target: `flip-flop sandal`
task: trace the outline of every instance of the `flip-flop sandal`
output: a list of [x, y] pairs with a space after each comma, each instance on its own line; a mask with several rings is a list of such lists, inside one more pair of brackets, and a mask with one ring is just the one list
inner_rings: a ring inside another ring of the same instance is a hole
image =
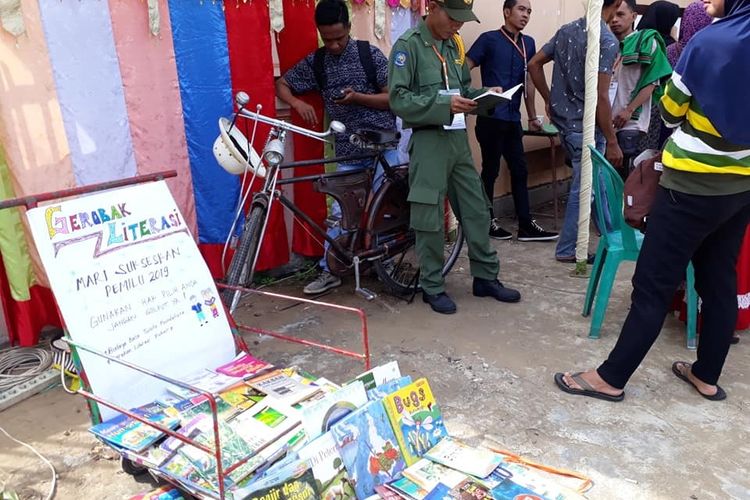
[[720, 401], [726, 399], [727, 396], [724, 390], [718, 385], [716, 385], [718, 391], [713, 395], [708, 395], [701, 392], [698, 388], [679, 368], [680, 364], [686, 366], [688, 370], [691, 369], [692, 364], [681, 361], [673, 362], [672, 369], [673, 373], [680, 379], [692, 386], [703, 398], [712, 401]]
[[583, 372], [579, 372], [571, 374], [571, 378], [583, 389], [577, 389], [569, 386], [564, 379], [564, 373], [557, 373], [554, 375], [554, 379], [557, 386], [564, 392], [574, 395], [586, 396], [612, 402], [621, 402], [624, 398], [624, 391], [620, 394], [616, 396], [597, 391], [581, 377]]

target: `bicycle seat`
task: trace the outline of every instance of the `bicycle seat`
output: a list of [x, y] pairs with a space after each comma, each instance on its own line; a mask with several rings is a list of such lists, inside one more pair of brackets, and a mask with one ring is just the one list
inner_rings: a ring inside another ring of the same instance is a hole
[[354, 134], [350, 137], [350, 142], [355, 145], [362, 147], [376, 147], [395, 146], [401, 137], [401, 133], [397, 131], [372, 129], [357, 129]]

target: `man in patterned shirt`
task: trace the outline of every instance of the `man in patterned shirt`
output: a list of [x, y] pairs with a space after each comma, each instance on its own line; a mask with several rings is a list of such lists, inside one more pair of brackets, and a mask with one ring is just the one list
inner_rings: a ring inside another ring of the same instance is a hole
[[[343, 0], [320, 0], [315, 11], [315, 19], [324, 47], [308, 55], [276, 81], [277, 96], [298, 112], [309, 125], [317, 127], [318, 123], [313, 107], [299, 99], [295, 96], [316, 90], [321, 93], [329, 119], [342, 122], [348, 130], [367, 129], [395, 130], [395, 116], [390, 112], [387, 85], [387, 59], [379, 49], [365, 42], [353, 40], [350, 36], [350, 22], [347, 7]], [[322, 273], [304, 288], [305, 294], [318, 294], [341, 285], [341, 279], [331, 274], [324, 255], [320, 262]], [[335, 146], [337, 156], [354, 155], [368, 153], [349, 143], [348, 134], [337, 136]], [[372, 164], [371, 159], [337, 163], [337, 171], [341, 171], [365, 168]], [[386, 151], [385, 157], [390, 165], [398, 164], [397, 150]], [[340, 208], [335, 201], [331, 209], [333, 219], [340, 218]], [[329, 229], [328, 234], [335, 239], [341, 231], [336, 227]], [[374, 188], [379, 186], [380, 172], [375, 173]], [[326, 252], [330, 245], [326, 242]]]

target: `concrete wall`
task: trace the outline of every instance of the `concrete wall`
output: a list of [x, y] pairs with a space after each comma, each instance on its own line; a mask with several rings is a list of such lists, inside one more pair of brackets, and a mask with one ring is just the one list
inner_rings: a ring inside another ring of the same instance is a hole
[[[532, 8], [532, 16], [524, 33], [534, 38], [538, 50], [551, 38], [559, 27], [584, 15], [586, 3], [584, 0], [531, 0]], [[486, 31], [498, 29], [503, 24], [502, 7], [503, 0], [474, 0], [474, 10], [482, 23], [466, 23], [460, 32], [469, 48], [480, 34]], [[548, 155], [530, 154], [527, 158], [529, 165], [529, 187], [551, 182], [551, 166], [547, 160]], [[495, 195], [500, 196], [510, 191], [509, 176], [507, 170], [503, 165], [495, 190]], [[469, 117], [469, 134], [476, 167], [481, 168], [481, 156], [474, 134], [474, 117]], [[542, 138], [526, 138], [525, 143], [526, 151], [532, 151], [549, 147], [549, 142]], [[568, 177], [571, 171], [562, 164], [563, 156], [561, 152], [558, 156], [558, 178]], [[472, 73], [475, 86], [480, 86], [482, 82], [477, 68]], [[543, 101], [537, 96], [537, 114], [544, 114]], [[670, 0], [684, 7], [693, 0]], [[552, 64], [547, 66], [547, 78], [550, 83]], [[527, 121], [525, 107], [521, 105], [524, 123]], [[653, 2], [640, 0], [637, 4], [645, 5]]]

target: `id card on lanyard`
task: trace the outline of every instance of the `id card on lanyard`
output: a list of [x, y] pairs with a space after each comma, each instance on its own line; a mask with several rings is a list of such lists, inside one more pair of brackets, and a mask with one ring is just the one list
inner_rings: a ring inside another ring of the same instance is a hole
[[[460, 89], [451, 89], [449, 81], [447, 62], [437, 49], [435, 45], [432, 45], [433, 50], [441, 63], [445, 89], [439, 91], [439, 95], [447, 95], [451, 96], [456, 95], [461, 95]], [[461, 130], [466, 129], [466, 122], [464, 113], [453, 114], [453, 119], [450, 125], [443, 125], [444, 130]]]
[[524, 37], [520, 32], [519, 35], [521, 42], [521, 47], [518, 46], [517, 42], [506, 33], [505, 29], [501, 28], [499, 31], [511, 44], [514, 47], [521, 57], [523, 62], [523, 71], [524, 97], [527, 97], [528, 69], [528, 65], [527, 54]]

